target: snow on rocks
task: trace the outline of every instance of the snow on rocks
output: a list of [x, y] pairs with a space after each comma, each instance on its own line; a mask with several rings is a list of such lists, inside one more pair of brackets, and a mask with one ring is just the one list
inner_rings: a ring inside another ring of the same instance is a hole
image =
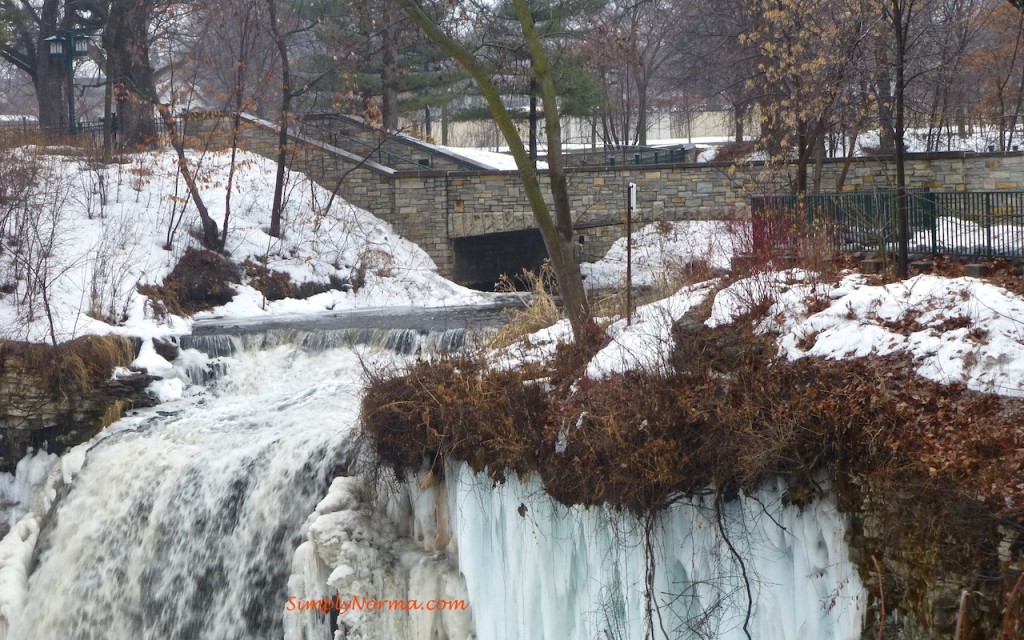
[[627, 326], [625, 319], [619, 319], [605, 330], [611, 339], [610, 343], [595, 355], [585, 371], [588, 378], [596, 379], [627, 370], [639, 369], [657, 372], [665, 371], [673, 345], [671, 331], [673, 323], [695, 306], [703, 302], [713, 290], [714, 282], [706, 282], [684, 288], [670, 297], [638, 308], [634, 314], [631, 325]]
[[919, 375], [943, 383], [963, 383], [975, 390], [1015, 396], [1024, 396], [1024, 299], [1000, 287], [972, 278], [947, 278], [931, 275], [920, 275], [901, 282], [873, 286], [866, 284], [860, 276], [847, 276], [840, 285], [847, 293], [818, 312], [793, 318], [779, 340], [781, 351], [791, 358], [814, 356], [836, 359], [907, 352], [914, 357]]
[[[791, 359], [812, 356], [833, 359], [870, 357], [906, 353], [913, 357], [918, 375], [942, 383], [962, 383], [974, 390], [1012, 396], [1024, 396], [1024, 298], [1001, 287], [973, 278], [950, 278], [927, 274], [884, 285], [871, 284], [863, 275], [851, 274], [829, 282], [814, 273], [798, 269], [759, 273], [734, 281], [714, 292], [706, 325], [712, 327], [748, 320], [755, 322], [755, 331], [776, 335], [780, 354]], [[671, 325], [721, 286], [715, 280], [686, 286], [672, 296], [636, 309], [629, 327], [621, 317], [608, 324], [606, 331], [612, 341], [590, 361], [585, 374], [594, 379], [630, 370], [664, 371], [672, 345]], [[542, 362], [553, 356], [558, 343], [572, 339], [569, 327], [563, 322], [525, 337], [492, 359], [503, 367]]]

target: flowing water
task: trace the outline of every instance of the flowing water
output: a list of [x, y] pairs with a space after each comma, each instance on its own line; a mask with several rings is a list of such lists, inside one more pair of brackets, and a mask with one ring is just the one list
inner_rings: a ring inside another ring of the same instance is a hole
[[[337, 623], [368, 640], [399, 638], [578, 639], [647, 637], [644, 592], [647, 547], [619, 513], [563, 507], [546, 498], [537, 478], [510, 478], [502, 486], [457, 464], [444, 482], [400, 484], [386, 509], [363, 500], [341, 479], [319, 509], [333, 477], [349, 475], [356, 463], [355, 433], [365, 367], [395, 366], [412, 355], [461, 344], [466, 336], [459, 331], [280, 328], [233, 337], [203, 336], [181, 342], [215, 356], [211, 361], [192, 352], [178, 360], [180, 378], [194, 381], [183, 397], [122, 420], [93, 442], [78, 476], [59, 495], [38, 536], [26, 591], [9, 583], [12, 553], [0, 547], [0, 640], [326, 640]], [[828, 499], [805, 509], [783, 506], [781, 485], [731, 503], [717, 518], [701, 498], [681, 503], [660, 517], [653, 546], [658, 568], [652, 582], [660, 600], [659, 623], [671, 630], [668, 637], [743, 639], [748, 621], [755, 638], [851, 640], [858, 637], [866, 599], [845, 546], [847, 520]], [[289, 589], [316, 583], [313, 598], [330, 593], [327, 582], [339, 592], [394, 598], [466, 598], [473, 618], [417, 615], [399, 618], [370, 613], [366, 623], [352, 614], [341, 620], [288, 618]], [[424, 548], [427, 525], [440, 530], [441, 515], [458, 546]], [[422, 535], [393, 525], [411, 512]], [[732, 559], [737, 547], [748, 560]]]
[[[282, 637], [282, 619], [293, 552], [306, 535], [304, 522], [335, 476], [345, 474], [351, 462], [363, 370], [368, 361], [395, 361], [399, 356], [362, 348], [355, 350], [328, 336], [305, 333], [230, 341], [232, 356], [220, 358], [207, 386], [190, 386], [183, 398], [121, 421], [91, 447], [82, 469], [40, 532], [24, 610], [15, 616], [8, 639], [129, 640], [233, 640]], [[453, 338], [423, 334], [410, 353]], [[397, 340], [406, 347], [414, 338], [378, 336], [377, 341]]]

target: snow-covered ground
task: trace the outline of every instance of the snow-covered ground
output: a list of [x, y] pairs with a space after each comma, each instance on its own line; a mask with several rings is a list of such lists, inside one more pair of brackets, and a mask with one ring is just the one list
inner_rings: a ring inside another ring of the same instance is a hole
[[[708, 327], [730, 322], [752, 308], [765, 304], [769, 307], [758, 330], [776, 334], [780, 354], [792, 359], [813, 356], [837, 359], [878, 356], [904, 352], [914, 356], [918, 375], [942, 383], [962, 383], [974, 390], [1013, 396], [1024, 396], [1024, 298], [1001, 287], [973, 278], [947, 278], [928, 274], [884, 285], [870, 284], [865, 276], [851, 273], [832, 283], [818, 279], [815, 274], [796, 269], [755, 274], [715, 292]], [[714, 281], [684, 287], [671, 297], [637, 308], [628, 327], [624, 319], [615, 319], [606, 329], [612, 341], [592, 359], [586, 374], [594, 378], [632, 369], [664, 370], [672, 343], [671, 330], [674, 322], [713, 293]], [[553, 355], [556, 343], [572, 338], [567, 321], [523, 338], [505, 354], [495, 355], [506, 366], [541, 360]]]
[[[19, 151], [42, 165], [41, 183], [31, 205], [39, 214], [31, 217], [25, 233], [42, 238], [39, 248], [50, 256], [35, 269], [46, 278], [47, 300], [37, 293], [32, 297], [22, 280], [17, 291], [0, 298], [0, 337], [34, 341], [49, 341], [51, 325], [59, 341], [83, 334], [114, 332], [140, 336], [188, 331], [188, 319], [173, 317], [163, 323], [153, 318], [136, 286], [140, 284], [159, 284], [188, 247], [197, 247], [198, 216], [176, 169], [177, 159], [170, 150], [129, 156], [124, 163], [106, 166], [73, 156], [42, 155], [32, 148]], [[400, 237], [383, 221], [338, 199], [328, 211], [329, 194], [300, 174], [289, 173], [282, 238], [267, 235], [273, 191], [273, 165], [267, 158], [239, 152], [231, 193], [226, 251], [237, 264], [249, 259], [289, 275], [294, 283], [326, 282], [333, 277], [347, 282], [358, 267], [365, 266], [366, 285], [357, 292], [333, 290], [301, 300], [266, 301], [260, 293], [248, 285], [239, 285], [231, 303], [195, 317], [248, 317], [384, 306], [447, 306], [483, 302], [487, 296], [455, 285], [436, 274], [436, 267], [423, 249]], [[226, 208], [229, 161], [228, 153], [191, 154], [193, 170], [197, 173], [203, 198], [214, 220], [221, 226]], [[0, 276], [16, 271], [11, 251], [0, 256]]]
[[[592, 359], [586, 374], [595, 378], [630, 369], [663, 370], [672, 344], [671, 326], [692, 308], [714, 295], [708, 326], [730, 323], [753, 307], [768, 305], [758, 330], [776, 334], [780, 354], [792, 359], [813, 356], [835, 359], [877, 356], [906, 352], [914, 357], [919, 375], [941, 383], [962, 383], [974, 390], [1024, 397], [1024, 297], [979, 279], [923, 275], [883, 285], [873, 284], [863, 274], [846, 274], [833, 281], [799, 269], [752, 274], [721, 289], [716, 280], [687, 285], [668, 297], [636, 309], [630, 326], [622, 319], [608, 319], [607, 331], [612, 341]], [[680, 266], [702, 259], [717, 267], [727, 266], [738, 236], [719, 222], [694, 221], [649, 225], [635, 235], [633, 276], [636, 286], [663, 285], [681, 274]], [[493, 356], [505, 366], [542, 360], [553, 355], [556, 343], [572, 338], [566, 321], [523, 338], [507, 352]], [[622, 286], [625, 268], [625, 239], [617, 241], [602, 260], [582, 267], [592, 287]]]
[[[684, 275], [694, 265], [703, 265], [717, 269], [729, 269], [731, 256], [743, 249], [743, 234], [737, 232], [737, 225], [728, 222], [711, 220], [694, 220], [692, 221], [662, 222], [647, 225], [634, 234], [632, 252], [632, 282], [635, 287], [661, 287], [670, 286]], [[627, 260], [627, 243], [625, 238], [619, 238], [611, 247], [604, 257], [595, 263], [585, 263], [580, 266], [588, 289], [600, 289], [623, 286]]]

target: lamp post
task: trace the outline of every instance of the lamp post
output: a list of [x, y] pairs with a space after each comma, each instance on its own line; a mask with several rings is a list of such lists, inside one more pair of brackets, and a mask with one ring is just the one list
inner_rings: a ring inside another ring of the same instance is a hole
[[75, 57], [82, 57], [88, 54], [89, 37], [83, 32], [79, 30], [61, 30], [58, 34], [45, 39], [48, 44], [49, 54], [54, 58], [63, 57], [66, 65], [69, 122], [68, 127], [68, 132], [73, 135], [78, 132], [74, 92], [74, 69], [73, 62]]

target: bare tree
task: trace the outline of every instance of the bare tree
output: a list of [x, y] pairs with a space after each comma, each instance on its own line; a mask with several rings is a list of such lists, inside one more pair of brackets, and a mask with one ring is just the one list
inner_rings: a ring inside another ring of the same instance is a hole
[[624, 143], [646, 145], [652, 101], [675, 87], [666, 81], [666, 66], [675, 59], [677, 51], [672, 45], [680, 30], [686, 3], [670, 0], [651, 0], [639, 2], [613, 0], [592, 21], [588, 37], [587, 50], [593, 65], [599, 70], [607, 92], [609, 107], [605, 120], [606, 140], [620, 144]]
[[[541, 99], [544, 105], [545, 130], [548, 146], [549, 178], [555, 213], [553, 218], [545, 200], [538, 175], [516, 126], [493, 80], [490, 67], [465, 43], [457, 39], [458, 30], [448, 32], [415, 0], [398, 0], [398, 4], [425, 33], [472, 76], [486, 101], [491, 114], [501, 130], [514, 158], [535, 218], [542, 234], [564, 303], [565, 311], [578, 340], [586, 339], [592, 323], [589, 306], [574, 248], [573, 223], [562, 153], [561, 128], [557, 104], [557, 96], [550, 59], [536, 27], [534, 8], [528, 0], [513, 0], [512, 5], [520, 27], [523, 40], [530, 55]], [[457, 12], [469, 11], [469, 6], [454, 2], [453, 7]]]

